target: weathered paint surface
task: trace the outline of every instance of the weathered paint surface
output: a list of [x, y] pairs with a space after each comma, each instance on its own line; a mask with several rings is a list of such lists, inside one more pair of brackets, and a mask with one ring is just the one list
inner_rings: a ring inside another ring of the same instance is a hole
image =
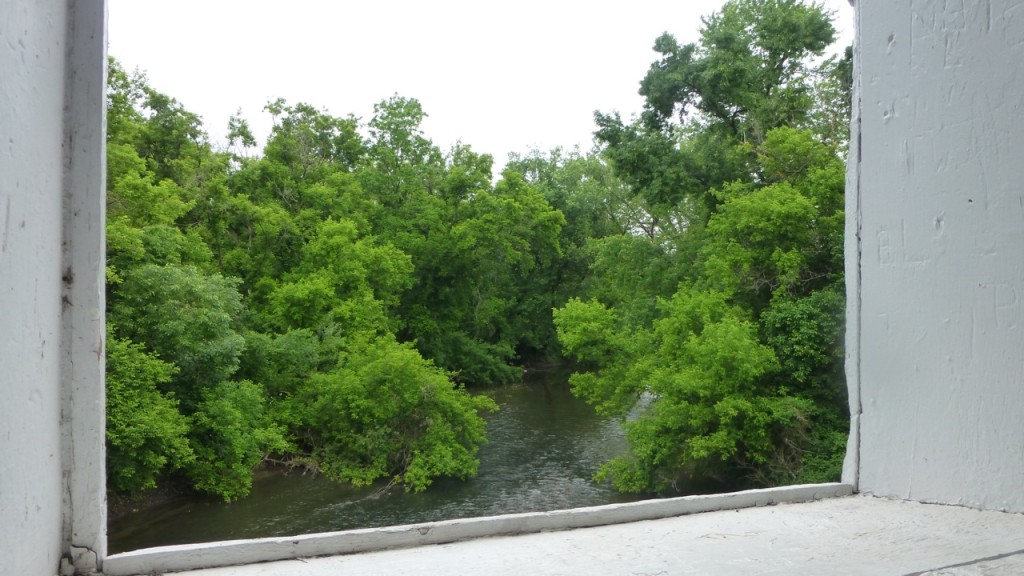
[[[269, 538], [153, 548], [113, 555], [106, 560], [104, 567], [108, 576], [126, 576], [151, 572], [175, 571], [206, 567], [241, 565], [290, 558], [359, 553], [397, 548], [442, 544], [491, 536], [570, 530], [598, 526], [635, 523], [640, 521], [726, 510], [735, 510], [842, 497], [852, 495], [852, 486], [840, 484], [817, 484], [744, 491], [735, 493], [694, 496], [566, 510], [453, 520], [420, 524], [278, 538]], [[475, 571], [435, 569], [431, 573], [494, 573], [490, 570]], [[405, 573], [383, 569], [374, 573]], [[572, 573], [593, 573], [585, 570]]]
[[1024, 512], [1024, 425], [1020, 414], [1024, 405], [1024, 32], [1024, 4], [1019, 0], [910, 0], [903, 2], [864, 1], [859, 7], [859, 162], [851, 166], [857, 188], [852, 195], [860, 210], [852, 227], [857, 235], [858, 278], [853, 278], [858, 311], [849, 336], [858, 353], [854, 380], [859, 414], [859, 487], [861, 491], [916, 500]]
[[56, 572], [62, 552], [61, 390], [61, 258], [63, 131], [65, 40], [65, 5], [61, 2], [24, 2], [6, 3], [0, 23], [0, 147], [0, 379], [3, 396], [0, 411], [0, 573], [51, 576]]
[[105, 552], [105, 514], [103, 468], [103, 193], [104, 163], [103, 107], [105, 75], [105, 3], [101, 0], [17, 0], [4, 3], [0, 25], [0, 195], [0, 389], [4, 393], [0, 406], [0, 573], [30, 576], [96, 569]]
[[105, 363], [105, 176], [106, 170], [105, 129], [106, 63], [105, 4], [104, 0], [74, 0], [69, 3], [68, 45], [64, 99], [63, 181], [61, 254], [62, 310], [61, 366], [63, 467], [66, 490], [65, 495], [63, 537], [67, 552], [77, 572], [89, 572], [100, 568], [106, 552], [105, 421], [104, 367]]
[[274, 562], [185, 572], [179, 576], [289, 576], [478, 574], [492, 576], [575, 575], [630, 576], [644, 575], [913, 576], [1020, 576], [1024, 567], [1024, 553], [1019, 535], [1024, 531], [1024, 515], [854, 496], [799, 504], [784, 504], [558, 532], [494, 538], [349, 555]]
[[860, 457], [860, 417], [862, 412], [860, 393], [860, 265], [860, 200], [859, 193], [860, 171], [860, 81], [862, 62], [860, 54], [860, 10], [855, 4], [854, 71], [852, 94], [849, 150], [847, 162], [845, 203], [846, 224], [844, 232], [845, 276], [847, 301], [846, 314], [845, 364], [850, 412], [850, 430], [842, 475], [842, 481], [858, 488]]

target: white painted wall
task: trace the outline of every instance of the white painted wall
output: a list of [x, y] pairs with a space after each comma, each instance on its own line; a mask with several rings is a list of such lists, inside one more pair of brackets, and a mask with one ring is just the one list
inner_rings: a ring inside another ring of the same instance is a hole
[[4, 0], [0, 20], [0, 392], [0, 573], [22, 576], [57, 574], [64, 555], [83, 573], [95, 567], [104, 554], [102, 342], [103, 286], [103, 89], [105, 74], [104, 2], [100, 0]]
[[1024, 179], [1024, 4], [1019, 0], [864, 0], [859, 7], [859, 163], [851, 164], [850, 231], [860, 234], [846, 257], [859, 260], [859, 278], [851, 276], [850, 367], [853, 406], [859, 411], [859, 490], [909, 499], [1024, 512]]
[[0, 160], [0, 377], [3, 399], [0, 403], [0, 560], [4, 573], [30, 576], [56, 573], [62, 551], [62, 496], [60, 418], [61, 265], [63, 100], [65, 49], [65, 6], [60, 2], [27, 2], [5, 8], [0, 23]]
[[[862, 491], [904, 498], [1024, 512], [1024, 307], [1024, 3], [1020, 0], [870, 0], [858, 7], [857, 94], [848, 195], [848, 272], [850, 285], [848, 364], [854, 432], [845, 476]], [[82, 573], [101, 566], [104, 557], [102, 319], [104, 9], [104, 0], [5, 0], [0, 25], [0, 302], [0, 565], [4, 574], [48, 576], [59, 572], [63, 555]]]

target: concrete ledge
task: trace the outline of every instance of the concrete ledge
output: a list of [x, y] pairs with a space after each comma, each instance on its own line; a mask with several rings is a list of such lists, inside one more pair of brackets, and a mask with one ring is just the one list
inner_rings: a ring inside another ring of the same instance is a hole
[[797, 503], [853, 495], [852, 485], [835, 483], [793, 486], [704, 496], [692, 496], [546, 512], [463, 519], [381, 528], [363, 529], [289, 537], [279, 537], [151, 548], [113, 555], [106, 558], [103, 567], [106, 576], [121, 576], [248, 564], [294, 558], [349, 554], [406, 547], [441, 544], [477, 538], [573, 529], [657, 519], [713, 511], [738, 509], [786, 503]]

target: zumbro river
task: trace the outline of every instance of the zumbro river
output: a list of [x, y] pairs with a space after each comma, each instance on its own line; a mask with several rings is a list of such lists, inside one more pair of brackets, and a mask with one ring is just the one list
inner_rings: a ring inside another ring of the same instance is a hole
[[108, 534], [111, 553], [153, 546], [322, 532], [480, 516], [570, 508], [636, 500], [641, 497], [620, 495], [610, 486], [597, 484], [591, 479], [602, 463], [627, 449], [619, 421], [597, 416], [593, 409], [571, 395], [563, 375], [550, 374], [529, 379], [525, 384], [512, 385], [488, 391], [500, 406], [500, 411], [487, 417], [490, 442], [481, 448], [479, 474], [469, 481], [440, 480], [420, 494], [405, 493], [400, 487], [381, 493], [386, 482], [367, 488], [352, 488], [322, 478], [273, 470], [257, 473], [250, 496], [229, 505], [215, 499], [181, 499], [128, 514], [110, 523]]

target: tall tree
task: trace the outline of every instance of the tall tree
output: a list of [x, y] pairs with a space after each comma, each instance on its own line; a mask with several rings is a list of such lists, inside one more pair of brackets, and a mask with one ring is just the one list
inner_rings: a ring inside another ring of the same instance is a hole
[[[834, 480], [843, 455], [846, 422], [841, 365], [843, 173], [835, 127], [841, 114], [841, 65], [828, 60], [820, 73], [810, 63], [833, 39], [833, 29], [823, 8], [793, 0], [731, 0], [704, 22], [699, 43], [680, 45], [667, 33], [654, 43], [660, 57], [640, 84], [647, 110], [628, 126], [616, 116], [597, 114], [598, 134], [610, 163], [651, 216], [651, 227], [600, 243], [606, 247], [592, 266], [601, 279], [593, 299], [572, 299], [554, 314], [560, 341], [582, 367], [571, 379], [575, 392], [606, 414], [633, 415], [627, 426], [632, 454], [609, 463], [601, 473], [626, 491], [655, 491], [713, 482], [718, 489], [804, 480]], [[643, 289], [642, 278], [671, 278], [674, 285]], [[617, 268], [601, 259], [618, 253], [635, 268]], [[675, 265], [659, 271], [641, 266], [674, 261]]]
[[635, 121], [625, 126], [617, 115], [596, 114], [598, 139], [607, 144], [607, 153], [624, 179], [653, 206], [674, 205], [691, 198], [712, 210], [718, 202], [708, 191], [734, 180], [747, 178], [744, 155], [734, 145], [739, 142], [760, 143], [771, 129], [781, 126], [806, 127], [814, 104], [811, 76], [815, 71], [810, 59], [821, 55], [834, 39], [834, 28], [821, 6], [804, 4], [801, 0], [730, 0], [720, 11], [705, 19], [699, 42], [681, 45], [667, 32], [656, 40], [653, 48], [660, 56], [640, 84], [640, 93], [645, 99], [645, 112]]

